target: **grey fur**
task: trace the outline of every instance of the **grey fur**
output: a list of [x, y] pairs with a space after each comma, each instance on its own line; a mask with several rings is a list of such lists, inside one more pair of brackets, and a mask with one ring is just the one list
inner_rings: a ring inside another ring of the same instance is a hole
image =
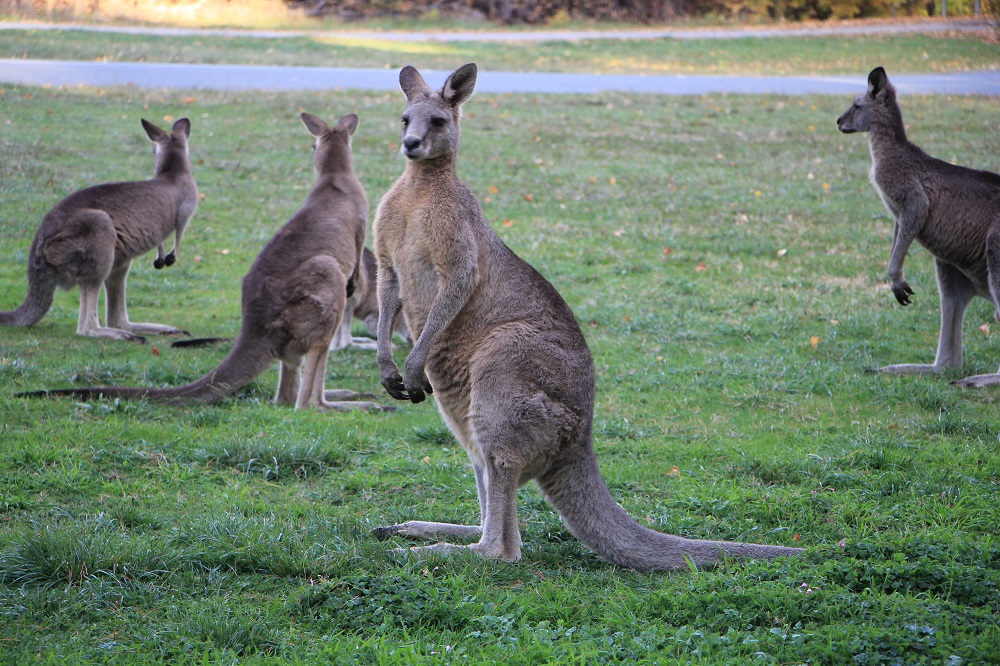
[[276, 359], [281, 361], [276, 402], [302, 408], [333, 409], [384, 409], [374, 402], [339, 402], [358, 395], [344, 390], [324, 390], [325, 369], [330, 343], [344, 316], [349, 285], [362, 290], [368, 288], [359, 263], [366, 233], [368, 202], [363, 188], [353, 171], [350, 140], [359, 120], [354, 114], [343, 117], [333, 129], [316, 116], [303, 113], [302, 120], [316, 138], [314, 163], [318, 178], [305, 203], [259, 253], [242, 283], [242, 327], [232, 350], [216, 369], [186, 386], [164, 389], [122, 388], [109, 387], [38, 392], [49, 395], [73, 395], [79, 397], [121, 397], [190, 404], [216, 402], [232, 394], [268, 369]]
[[[962, 364], [962, 326], [967, 306], [976, 295], [992, 301], [995, 311], [1000, 312], [1000, 174], [954, 165], [930, 156], [908, 140], [895, 90], [882, 67], [877, 67], [868, 76], [868, 88], [837, 120], [838, 127], [843, 133], [868, 132], [872, 161], [870, 180], [895, 221], [888, 271], [893, 293], [900, 304], [907, 305], [913, 292], [903, 276], [903, 263], [910, 244], [916, 240], [934, 255], [941, 306], [941, 318], [938, 347], [934, 364], [897, 364], [878, 368], [879, 372], [895, 374], [918, 373], [939, 373], [948, 368], [960, 368]], [[999, 372], [968, 377], [954, 383], [968, 387], [981, 387], [1000, 383]]]
[[[392, 397], [419, 402], [432, 391], [445, 422], [469, 454], [475, 475], [482, 517], [481, 527], [413, 521], [376, 530], [376, 535], [482, 537], [468, 548], [481, 555], [513, 562], [521, 557], [521, 539], [517, 519], [516, 494], [518, 486], [533, 479], [575, 536], [611, 563], [641, 570], [675, 570], [715, 564], [721, 557], [770, 558], [800, 554], [801, 549], [742, 543], [692, 540], [648, 530], [629, 517], [611, 496], [598, 469], [592, 443], [595, 368], [586, 341], [568, 305], [546, 279], [507, 248], [486, 222], [476, 198], [455, 174], [461, 104], [473, 93], [477, 67], [470, 63], [453, 72], [440, 92], [432, 92], [414, 68], [405, 67], [399, 80], [409, 102], [404, 112], [403, 153], [408, 159], [407, 168], [380, 203], [374, 224], [375, 252], [378, 264], [378, 358], [381, 382]], [[402, 376], [392, 357], [389, 335], [400, 312], [415, 340]], [[420, 550], [449, 553], [466, 547], [438, 543]]]
[[[143, 342], [142, 333], [183, 334], [182, 330], [161, 324], [129, 322], [125, 296], [127, 275], [133, 259], [153, 249], [157, 248], [156, 268], [172, 265], [177, 259], [182, 235], [197, 206], [198, 192], [191, 170], [188, 154], [189, 120], [183, 117], [175, 122], [169, 134], [143, 118], [142, 123], [149, 139], [155, 143], [154, 176], [151, 180], [101, 184], [75, 192], [61, 201], [44, 217], [30, 249], [28, 271], [28, 292], [21, 306], [12, 311], [0, 312], [0, 325], [32, 326], [46, 314], [51, 306], [56, 288], [70, 289], [79, 285], [81, 301], [77, 333], [86, 336], [105, 337]], [[97, 309], [102, 283], [106, 293], [106, 327], [100, 326]], [[164, 252], [163, 242], [173, 232], [175, 245], [169, 254]]]

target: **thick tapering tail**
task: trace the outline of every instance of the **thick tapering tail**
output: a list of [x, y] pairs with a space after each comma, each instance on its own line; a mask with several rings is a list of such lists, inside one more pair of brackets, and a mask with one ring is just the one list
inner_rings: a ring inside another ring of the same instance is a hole
[[28, 281], [28, 291], [22, 304], [14, 310], [8, 311], [0, 311], [0, 325], [28, 327], [32, 326], [42, 319], [52, 306], [57, 285], [53, 276], [43, 269], [33, 270], [29, 268]]
[[263, 373], [274, 359], [274, 355], [261, 344], [244, 342], [242, 336], [219, 366], [199, 379], [184, 386], [168, 388], [114, 387], [98, 387], [33, 391], [17, 394], [26, 397], [72, 396], [83, 400], [98, 399], [119, 399], [134, 400], [144, 399], [152, 402], [180, 404], [208, 404], [218, 402], [231, 395]]
[[687, 570], [693, 564], [700, 568], [711, 567], [726, 557], [740, 559], [771, 559], [802, 554], [802, 549], [749, 543], [694, 540], [654, 531], [641, 526], [622, 509], [611, 495], [599, 471], [596, 460], [588, 447], [588, 454], [551, 469], [538, 480], [539, 488], [559, 513], [567, 527], [583, 544], [611, 563], [641, 571]]

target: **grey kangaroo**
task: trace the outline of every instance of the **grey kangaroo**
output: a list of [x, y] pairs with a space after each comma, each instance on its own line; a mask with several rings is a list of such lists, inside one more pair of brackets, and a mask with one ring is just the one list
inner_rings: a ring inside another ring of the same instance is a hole
[[323, 390], [329, 345], [341, 322], [350, 290], [359, 282], [359, 265], [366, 229], [369, 202], [352, 166], [351, 137], [359, 124], [357, 115], [345, 115], [333, 129], [315, 115], [304, 113], [300, 116], [315, 140], [314, 164], [318, 178], [305, 203], [259, 253], [242, 283], [242, 327], [232, 350], [216, 369], [186, 386], [162, 389], [109, 387], [35, 392], [28, 395], [72, 395], [80, 397], [143, 398], [159, 402], [206, 403], [221, 401], [263, 373], [277, 359], [281, 361], [276, 403], [323, 410], [384, 409], [374, 402], [338, 402], [358, 395], [348, 390]]
[[[361, 286], [356, 286], [353, 297], [349, 301], [348, 308], [352, 310], [353, 317], [361, 321], [371, 336], [377, 336], [378, 313], [377, 292], [376, 288], [377, 280], [377, 268], [374, 254], [366, 247], [362, 256], [362, 272], [365, 278], [360, 282]], [[350, 328], [350, 318], [345, 316], [341, 329], [332, 344], [331, 349], [336, 350], [350, 345], [364, 349], [376, 349], [375, 342], [372, 338], [362, 337], [351, 337]], [[410, 343], [409, 334], [402, 318], [398, 318], [395, 325], [394, 332]]]
[[[996, 312], [1000, 312], [1000, 174], [957, 166], [930, 156], [908, 140], [896, 93], [883, 68], [877, 67], [868, 76], [868, 88], [837, 120], [838, 129], [843, 133], [868, 132], [872, 162], [870, 179], [883, 202], [896, 221], [887, 269], [892, 290], [900, 305], [908, 305], [913, 291], [903, 277], [903, 263], [910, 244], [916, 240], [934, 255], [941, 310], [938, 348], [933, 364], [896, 364], [879, 368], [878, 372], [897, 374], [916, 373], [939, 373], [948, 368], [959, 368], [962, 364], [962, 326], [967, 306], [976, 295], [992, 301]], [[954, 383], [967, 387], [982, 387], [1000, 383], [999, 373], [970, 376]]]
[[[533, 479], [569, 529], [583, 543], [611, 563], [640, 570], [675, 570], [715, 564], [722, 557], [768, 559], [801, 553], [801, 549], [744, 543], [693, 540], [649, 530], [635, 522], [613, 499], [599, 471], [592, 443], [595, 370], [589, 348], [569, 306], [546, 279], [511, 251], [490, 228], [475, 197], [455, 173], [461, 105], [472, 96], [478, 72], [474, 63], [453, 71], [440, 91], [432, 91], [415, 68], [407, 66], [400, 73], [400, 83], [408, 103], [402, 117], [402, 154], [408, 159], [404, 172], [380, 202], [374, 225], [379, 310], [377, 355], [381, 382], [392, 397], [417, 403], [433, 392], [444, 420], [471, 458], [482, 516], [481, 527], [412, 521], [375, 530], [377, 536], [481, 538], [469, 547], [442, 543], [412, 550], [449, 553], [467, 548], [485, 557], [515, 562], [521, 556], [521, 538], [517, 518], [516, 491], [521, 484]], [[402, 377], [391, 355], [390, 334], [400, 312], [415, 340]]]
[[[182, 330], [162, 324], [129, 322], [126, 305], [126, 279], [133, 259], [156, 247], [158, 253], [153, 265], [158, 269], [175, 263], [184, 231], [196, 208], [198, 193], [188, 155], [189, 119], [183, 118], [175, 121], [169, 134], [143, 118], [142, 124], [149, 138], [155, 145], [154, 178], [144, 181], [106, 183], [80, 190], [64, 198], [45, 216], [30, 248], [28, 271], [28, 291], [22, 305], [13, 311], [0, 312], [0, 325], [33, 326], [50, 310], [56, 288], [80, 287], [80, 307], [77, 334], [143, 342], [142, 334], [185, 334]], [[106, 327], [99, 326], [98, 301], [102, 283], [106, 290]], [[173, 232], [174, 248], [165, 255], [163, 242]]]

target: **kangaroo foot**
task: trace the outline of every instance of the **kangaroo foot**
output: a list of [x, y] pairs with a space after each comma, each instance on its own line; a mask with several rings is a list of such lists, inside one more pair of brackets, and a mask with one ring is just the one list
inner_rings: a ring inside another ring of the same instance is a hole
[[346, 389], [329, 389], [324, 391], [323, 396], [324, 400], [329, 401], [333, 401], [354, 400], [364, 398], [372, 401], [378, 397], [374, 394], [368, 393], [360, 393]]
[[951, 382], [953, 385], [965, 388], [983, 388], [1000, 384], [1000, 373], [987, 374], [975, 375]]
[[876, 374], [892, 374], [896, 375], [917, 374], [939, 374], [942, 369], [930, 364], [894, 364], [867, 371]]
[[429, 539], [445, 537], [464, 539], [477, 539], [481, 537], [482, 531], [481, 527], [456, 524], [414, 520], [399, 524], [381, 527], [372, 530], [371, 534], [380, 540], [386, 540], [393, 537], [400, 537], [412, 539]]
[[129, 323], [129, 328], [132, 332], [137, 333], [164, 335], [173, 335], [186, 336], [190, 337], [190, 332], [170, 326], [156, 323]]
[[395, 411], [395, 406], [384, 406], [374, 402], [366, 402], [362, 401], [354, 402], [330, 402], [323, 400], [316, 405], [316, 409], [320, 411], [332, 411], [345, 412], [354, 410], [369, 411]]
[[98, 328], [79, 332], [79, 334], [90, 337], [98, 337], [135, 342], [143, 345], [147, 342], [146, 338], [140, 335], [121, 329], [109, 327], [100, 327]]

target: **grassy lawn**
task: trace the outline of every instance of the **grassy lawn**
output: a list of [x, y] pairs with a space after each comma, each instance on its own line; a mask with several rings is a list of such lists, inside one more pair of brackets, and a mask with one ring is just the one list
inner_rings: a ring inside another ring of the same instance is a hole
[[401, 68], [405, 64], [417, 63], [426, 68], [451, 69], [459, 62], [475, 61], [485, 70], [613, 73], [786, 75], [791, 74], [866, 74], [876, 63], [886, 67], [890, 74], [995, 69], [1000, 61], [1000, 44], [969, 34], [838, 37], [792, 37], [768, 39], [745, 38], [728, 40], [587, 40], [578, 42], [510, 43], [471, 43], [403, 42], [372, 38], [317, 36], [278, 39], [207, 37], [165, 37], [106, 33], [33, 31], [0, 31], [0, 57], [10, 58], [172, 62], [236, 63], [241, 64]]
[[[504, 241], [551, 280], [571, 304], [592, 348], [597, 367], [596, 449], [611, 490], [633, 516], [656, 529], [697, 538], [749, 540], [810, 547], [805, 558], [670, 575], [639, 574], [610, 567], [578, 545], [531, 486], [520, 493], [525, 559], [513, 566], [466, 557], [421, 561], [388, 553], [367, 531], [404, 518], [473, 522], [478, 512], [471, 469], [432, 405], [400, 404], [393, 414], [298, 413], [267, 404], [277, 384], [273, 370], [221, 406], [182, 408], [136, 403], [17, 399], [16, 391], [96, 384], [173, 385], [196, 378], [219, 362], [226, 349], [172, 350], [165, 338], [145, 346], [74, 336], [79, 292], [59, 293], [51, 313], [34, 328], [0, 331], [0, 663], [584, 663], [680, 661], [698, 663], [1000, 663], [1000, 460], [997, 391], [959, 391], [947, 380], [996, 369], [1000, 356], [990, 306], [979, 299], [968, 313], [965, 368], [944, 377], [881, 377], [864, 370], [890, 362], [931, 360], [939, 315], [931, 257], [915, 246], [906, 266], [915, 304], [899, 308], [884, 281], [892, 224], [868, 180], [867, 139], [837, 133], [833, 122], [850, 100], [837, 97], [481, 96], [466, 106], [460, 170]], [[202, 335], [234, 335], [239, 326], [239, 281], [262, 245], [302, 202], [312, 181], [310, 137], [296, 116], [304, 109], [332, 120], [353, 111], [362, 118], [354, 143], [357, 169], [374, 205], [403, 167], [397, 148], [401, 93], [249, 94], [7, 88], [0, 92], [0, 309], [14, 308], [24, 298], [27, 251], [43, 214], [66, 193], [97, 182], [148, 176], [151, 154], [138, 120], [189, 117], [195, 175], [204, 194], [177, 265], [155, 272], [150, 255], [137, 260], [129, 285], [132, 319], [172, 324]], [[1000, 171], [1000, 110], [994, 98], [904, 98], [911, 139], [943, 159]], [[381, 393], [374, 354], [351, 349], [332, 355], [326, 385]]]

